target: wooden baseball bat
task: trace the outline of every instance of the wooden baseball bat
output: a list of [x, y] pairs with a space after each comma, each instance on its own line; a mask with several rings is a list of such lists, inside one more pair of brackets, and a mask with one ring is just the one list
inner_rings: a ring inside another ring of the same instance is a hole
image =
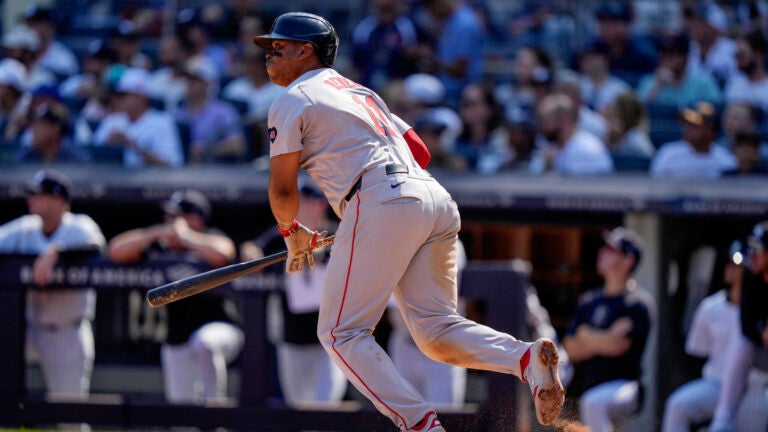
[[[207, 291], [224, 284], [244, 275], [255, 272], [275, 263], [283, 261], [287, 258], [287, 250], [275, 254], [245, 262], [230, 265], [212, 270], [172, 282], [149, 290], [146, 295], [147, 301], [151, 307], [156, 308], [202, 292]], [[316, 249], [333, 244], [335, 236], [331, 235], [317, 241]]]

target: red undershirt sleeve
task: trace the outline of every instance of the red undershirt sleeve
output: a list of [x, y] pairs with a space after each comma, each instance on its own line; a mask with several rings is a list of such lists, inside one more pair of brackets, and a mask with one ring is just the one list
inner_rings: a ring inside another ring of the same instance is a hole
[[412, 128], [402, 135], [407, 144], [417, 163], [423, 168], [427, 166], [431, 158], [431, 156], [425, 144]]

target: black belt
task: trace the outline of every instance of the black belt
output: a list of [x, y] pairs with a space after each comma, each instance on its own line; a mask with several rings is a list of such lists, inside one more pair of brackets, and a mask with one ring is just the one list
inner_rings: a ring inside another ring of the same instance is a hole
[[[407, 166], [402, 164], [389, 164], [385, 166], [385, 174], [388, 175], [394, 174], [401, 173], [407, 174], [409, 171]], [[348, 201], [358, 192], [362, 185], [362, 174], [355, 182], [350, 189], [348, 193], [344, 198], [345, 201]]]

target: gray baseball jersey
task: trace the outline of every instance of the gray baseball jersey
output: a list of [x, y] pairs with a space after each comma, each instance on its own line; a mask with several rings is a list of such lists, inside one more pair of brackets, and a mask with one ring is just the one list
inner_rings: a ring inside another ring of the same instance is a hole
[[409, 128], [393, 115], [374, 92], [345, 78], [332, 69], [322, 68], [306, 73], [293, 82], [271, 107], [268, 121], [272, 156], [300, 151], [300, 166], [308, 172], [323, 191], [341, 221], [331, 253], [319, 312], [318, 333], [322, 345], [352, 384], [401, 429], [411, 429], [434, 409], [399, 373], [388, 355], [375, 341], [371, 333], [385, 311], [390, 295], [394, 295], [406, 324], [419, 348], [428, 356], [436, 360], [460, 366], [521, 375], [520, 360], [531, 345], [457, 315], [457, 261], [460, 220], [457, 206], [445, 189], [417, 164], [401, 134]]
[[301, 151], [300, 167], [308, 172], [322, 189], [336, 214], [342, 218], [346, 204], [344, 198], [356, 180], [363, 172], [375, 167], [390, 163], [406, 164], [412, 172], [425, 174], [414, 160], [402, 135], [410, 127], [396, 116], [390, 113], [378, 95], [366, 88], [340, 75], [333, 69], [325, 68], [308, 72], [291, 84], [272, 104], [269, 115], [270, 156]]
[[[93, 335], [89, 321], [94, 317], [96, 294], [94, 289], [29, 289], [27, 293], [26, 312], [27, 326], [27, 345], [32, 350], [31, 354], [39, 356], [43, 370], [47, 389], [51, 394], [82, 395], [88, 392], [94, 353]], [[56, 244], [60, 250], [86, 246], [104, 247], [105, 239], [99, 227], [88, 215], [67, 213], [63, 217], [61, 225], [51, 236], [45, 236], [42, 231], [42, 219], [35, 215], [25, 215], [0, 226], [0, 253], [40, 254], [49, 244]]]

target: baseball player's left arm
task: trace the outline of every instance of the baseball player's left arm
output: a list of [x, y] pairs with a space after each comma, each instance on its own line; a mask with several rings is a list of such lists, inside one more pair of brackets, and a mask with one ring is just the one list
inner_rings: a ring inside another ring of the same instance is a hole
[[290, 229], [297, 213], [299, 204], [298, 177], [300, 157], [300, 151], [285, 153], [271, 157], [268, 191], [270, 206], [279, 228], [283, 230]]
[[311, 230], [296, 220], [299, 205], [298, 176], [300, 152], [292, 152], [271, 156], [270, 179], [268, 189], [271, 209], [278, 225], [278, 229], [283, 237], [287, 247], [286, 272], [290, 273], [303, 271], [305, 260], [310, 268], [314, 268], [313, 254], [317, 241], [328, 235], [326, 231], [320, 233]]

